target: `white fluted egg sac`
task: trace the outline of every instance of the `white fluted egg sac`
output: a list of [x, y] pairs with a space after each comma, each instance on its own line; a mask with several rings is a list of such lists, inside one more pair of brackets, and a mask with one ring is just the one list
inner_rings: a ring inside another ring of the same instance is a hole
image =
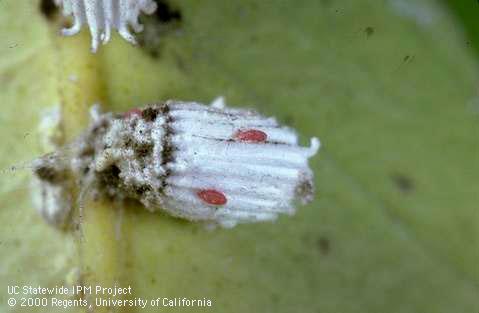
[[296, 200], [307, 204], [314, 196], [313, 173], [307, 161], [318, 152], [319, 140], [312, 137], [310, 147], [299, 147], [296, 132], [290, 128], [279, 125], [275, 119], [265, 117], [252, 110], [225, 108], [221, 101], [209, 106], [192, 102], [167, 101], [161, 104], [150, 105], [140, 109], [133, 109], [121, 115], [94, 111], [91, 124], [78, 139], [70, 162], [72, 171], [82, 184], [88, 183], [95, 194], [120, 199], [136, 199], [151, 211], [163, 210], [173, 216], [195, 221], [214, 223], [226, 227], [232, 227], [239, 223], [255, 222], [275, 220], [279, 214], [294, 214]]
[[90, 31], [91, 37], [91, 48], [92, 52], [97, 52], [100, 43], [106, 44], [110, 40], [112, 31], [115, 30], [127, 41], [136, 45], [136, 40], [130, 29], [136, 32], [141, 32], [143, 27], [138, 20], [140, 13], [151, 14], [157, 9], [157, 4], [152, 0], [55, 0], [55, 4], [62, 8], [63, 16], [73, 16], [73, 24], [70, 28], [66, 28], [61, 31], [64, 36], [72, 36], [78, 33], [85, 24]]

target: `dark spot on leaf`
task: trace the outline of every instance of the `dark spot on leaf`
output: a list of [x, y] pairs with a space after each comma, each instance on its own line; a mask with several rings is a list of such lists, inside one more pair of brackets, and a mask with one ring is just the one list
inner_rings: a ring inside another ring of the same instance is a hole
[[405, 57], [404, 55], [403, 62], [404, 63], [409, 63], [413, 61], [415, 57], [414, 55], [406, 55]]
[[412, 179], [407, 176], [404, 175], [399, 173], [391, 174], [391, 178], [395, 184], [399, 189], [401, 191], [405, 193], [409, 193], [413, 191], [414, 189], [414, 184]]
[[321, 253], [321, 254], [325, 255], [329, 254], [330, 250], [330, 240], [326, 237], [320, 237], [317, 242], [317, 244], [318, 248]]
[[51, 20], [54, 18], [58, 11], [58, 9], [53, 0], [41, 0], [40, 3], [40, 10], [43, 15], [48, 19]]
[[405, 55], [402, 59], [402, 61], [397, 67], [394, 72], [398, 72], [402, 67], [410, 63], [414, 60], [415, 56], [413, 55]]
[[140, 46], [153, 58], [159, 58], [161, 55], [161, 49], [167, 37], [172, 34], [177, 34], [182, 22], [182, 14], [180, 10], [172, 6], [168, 1], [162, 0], [156, 0], [157, 5], [157, 9], [154, 14], [150, 16], [146, 15], [141, 15], [140, 20], [144, 27], [144, 31], [137, 35], [137, 39]]
[[157, 9], [155, 12], [155, 16], [160, 22], [165, 23], [171, 22], [174, 21], [181, 21], [182, 17], [182, 15], [180, 11], [171, 7], [167, 1], [161, 0], [156, 0], [157, 5]]
[[369, 26], [365, 28], [364, 32], [365, 32], [367, 37], [369, 37], [373, 35], [375, 31], [375, 29], [373, 27]]

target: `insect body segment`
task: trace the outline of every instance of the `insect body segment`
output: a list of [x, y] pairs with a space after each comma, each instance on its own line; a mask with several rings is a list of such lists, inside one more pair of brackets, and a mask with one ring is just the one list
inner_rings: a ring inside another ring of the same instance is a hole
[[239, 223], [273, 220], [281, 213], [293, 214], [295, 210], [292, 202], [295, 198], [308, 203], [313, 197], [313, 174], [308, 165], [308, 160], [319, 150], [319, 141], [313, 137], [310, 148], [298, 146], [296, 133], [290, 128], [279, 126], [274, 118], [266, 118], [253, 111], [241, 109], [230, 109], [220, 105], [210, 106], [189, 102], [169, 101], [163, 104], [151, 105], [141, 109], [133, 109], [122, 115], [93, 111], [91, 124], [77, 140], [69, 168], [82, 186], [89, 176], [92, 192], [99, 195], [119, 199], [131, 198], [140, 201], [150, 211], [163, 210], [174, 216], [194, 221], [214, 222], [225, 227], [231, 227]]

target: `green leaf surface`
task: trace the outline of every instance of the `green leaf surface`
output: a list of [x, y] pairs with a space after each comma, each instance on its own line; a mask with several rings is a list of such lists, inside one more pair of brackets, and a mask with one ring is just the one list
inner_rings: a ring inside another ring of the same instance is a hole
[[[45, 224], [32, 207], [29, 171], [3, 171], [0, 180], [0, 311], [9, 311], [7, 285], [68, 285], [79, 281], [131, 285], [135, 297], [154, 299], [161, 297], [210, 298], [214, 306], [197, 310], [220, 312], [479, 312], [479, 281], [478, 146], [479, 124], [478, 63], [459, 25], [440, 2], [430, 0], [353, 1], [317, 0], [305, 1], [240, 1], [194, 0], [171, 1], [171, 6], [182, 13], [177, 26], [150, 32], [159, 25], [151, 18], [145, 19], [147, 48], [130, 46], [117, 36], [95, 56], [88, 53], [89, 38], [86, 31], [72, 39], [57, 36], [61, 18], [47, 20], [40, 12], [36, 1], [0, 0], [0, 124], [2, 143], [0, 165], [3, 169], [46, 153], [38, 127], [44, 110], [60, 105], [63, 113], [60, 130], [66, 141], [87, 125], [87, 109], [94, 102], [101, 102], [104, 110], [123, 111], [135, 106], [171, 99], [194, 100], [206, 103], [222, 94], [230, 105], [252, 107], [298, 129], [304, 143], [310, 136], [318, 136], [324, 144], [319, 155], [311, 160], [317, 191], [316, 200], [292, 217], [281, 217], [277, 222], [236, 226], [232, 230], [212, 229], [128, 205], [122, 210], [117, 204], [93, 203], [86, 207], [85, 240], [79, 241], [75, 235], [57, 231]], [[161, 308], [166, 312], [197, 311], [191, 308]], [[145, 310], [128, 308], [125, 312], [156, 312], [150, 305]], [[122, 232], [114, 237], [117, 224]]]

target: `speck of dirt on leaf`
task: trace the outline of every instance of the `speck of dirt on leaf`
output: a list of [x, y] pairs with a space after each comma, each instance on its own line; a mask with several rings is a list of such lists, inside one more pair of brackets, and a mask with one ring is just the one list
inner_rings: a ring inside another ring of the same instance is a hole
[[413, 180], [409, 177], [403, 174], [397, 173], [391, 174], [391, 178], [399, 190], [404, 193], [409, 193], [413, 191], [414, 191], [414, 185]]
[[365, 28], [364, 32], [365, 32], [367, 37], [369, 37], [373, 35], [375, 31], [375, 29], [373, 27], [369, 26]]
[[318, 240], [317, 243], [317, 245], [321, 254], [326, 255], [328, 255], [331, 247], [330, 240], [326, 237], [321, 236]]
[[405, 63], [409, 63], [413, 61], [415, 56], [413, 55], [406, 55], [405, 57], [404, 55], [403, 62]]

